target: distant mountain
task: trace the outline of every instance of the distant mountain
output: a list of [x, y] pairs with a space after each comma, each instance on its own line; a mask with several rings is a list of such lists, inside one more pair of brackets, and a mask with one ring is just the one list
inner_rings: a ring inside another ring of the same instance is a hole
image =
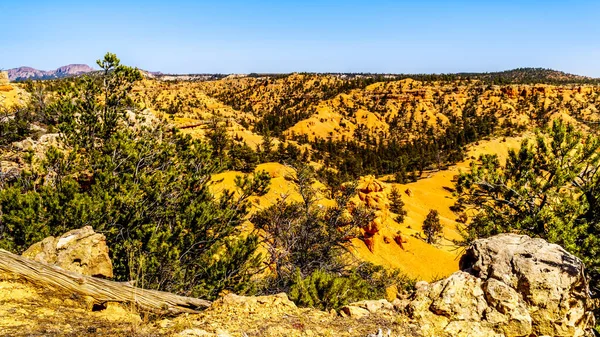
[[94, 69], [87, 65], [83, 64], [70, 64], [51, 71], [45, 71], [36, 69], [29, 67], [21, 67], [8, 70], [9, 79], [12, 81], [21, 81], [29, 79], [35, 80], [54, 79], [79, 75], [95, 71]]

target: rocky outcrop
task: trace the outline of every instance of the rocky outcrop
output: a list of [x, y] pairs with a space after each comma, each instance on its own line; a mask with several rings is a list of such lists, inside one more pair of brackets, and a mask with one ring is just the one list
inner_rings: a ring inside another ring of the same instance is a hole
[[371, 208], [378, 210], [385, 210], [389, 208], [389, 200], [384, 192], [385, 188], [385, 184], [377, 179], [373, 176], [366, 176], [361, 178], [358, 187], [358, 195], [360, 200], [365, 203], [365, 205]]
[[[7, 177], [12, 178], [20, 175], [23, 170], [28, 166], [27, 161], [24, 160], [23, 154], [28, 153], [33, 153], [35, 160], [44, 160], [47, 150], [51, 147], [62, 148], [60, 141], [60, 136], [57, 132], [50, 134], [42, 134], [36, 141], [30, 137], [28, 137], [20, 141], [14, 142], [10, 145], [13, 155], [6, 155], [11, 153], [5, 153], [5, 156], [0, 156], [0, 177]], [[30, 124], [30, 131], [37, 133], [43, 133], [47, 130], [35, 124]]]
[[373, 176], [365, 176], [359, 181], [358, 190], [358, 198], [363, 205], [373, 210], [376, 216], [374, 220], [361, 229], [363, 233], [363, 240], [370, 251], [374, 251], [375, 240], [374, 236], [380, 233], [389, 215], [389, 201], [385, 192], [385, 184], [377, 179]]
[[430, 284], [421, 281], [404, 310], [419, 328], [422, 334], [429, 336], [593, 336], [589, 330], [595, 324], [591, 311], [591, 300], [582, 262], [559, 246], [525, 236], [510, 234], [474, 241], [461, 260], [461, 270], [441, 281]]
[[511, 234], [505, 234], [475, 241], [461, 258], [461, 270], [443, 280], [430, 284], [424, 281], [417, 283], [415, 292], [408, 297], [389, 302], [385, 300], [356, 302], [345, 306], [340, 310], [340, 316], [357, 318], [399, 316], [409, 325], [411, 331], [420, 336], [496, 336], [500, 337], [535, 336], [593, 336], [591, 329], [595, 322], [591, 311], [592, 305], [583, 263], [560, 246], [526, 236]]
[[72, 230], [57, 238], [53, 237], [49, 237], [33, 245], [21, 255], [39, 262], [55, 265], [67, 270], [90, 276], [99, 276], [109, 278], [113, 278], [113, 272], [112, 263], [109, 257], [105, 236], [97, 233], [89, 225], [80, 229]]

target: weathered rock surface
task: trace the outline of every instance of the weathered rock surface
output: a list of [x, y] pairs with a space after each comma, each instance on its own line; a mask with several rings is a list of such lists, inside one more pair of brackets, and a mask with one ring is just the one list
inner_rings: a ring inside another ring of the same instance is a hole
[[379, 300], [366, 300], [352, 303], [345, 306], [340, 309], [340, 314], [351, 317], [355, 317], [358, 318], [368, 316], [371, 314], [381, 314], [396, 315], [394, 305], [385, 299]]
[[375, 219], [361, 229], [363, 233], [363, 240], [370, 251], [373, 252], [375, 245], [375, 235], [382, 235], [381, 231], [385, 226], [384, 224], [389, 216], [389, 208], [390, 204], [385, 191], [385, 184], [377, 179], [373, 176], [365, 176], [360, 179], [358, 186], [358, 199], [360, 203], [374, 211]]
[[33, 245], [21, 255], [39, 262], [56, 265], [64, 269], [85, 275], [112, 278], [113, 274], [112, 262], [109, 257], [105, 236], [97, 233], [89, 225], [80, 229], [70, 231], [57, 238], [53, 237], [49, 237]]
[[201, 336], [210, 337], [231, 337], [231, 336], [228, 332], [224, 330], [220, 330], [214, 333], [211, 333], [201, 329], [197, 329], [193, 328], [194, 329], [187, 329], [176, 334], [175, 337], [203, 337]]
[[591, 302], [582, 262], [559, 246], [525, 236], [512, 234], [504, 234], [490, 238], [475, 241], [462, 258], [460, 271], [441, 281], [430, 284], [420, 282], [405, 311], [420, 328], [421, 333], [428, 336], [593, 336], [589, 328], [593, 327], [594, 319], [590, 311]]
[[[376, 301], [363, 301], [356, 304], [365, 308], [354, 307], [365, 311], [369, 316], [342, 316], [332, 313], [309, 308], [299, 308], [289, 300], [285, 293], [268, 296], [241, 296], [230, 294], [223, 297], [214, 302], [210, 308], [197, 315], [180, 316], [163, 324], [167, 330], [182, 326], [186, 328], [178, 333], [176, 337], [207, 336], [262, 336], [285, 337], [318, 336], [346, 336], [351, 337], [379, 336], [378, 331], [383, 331], [382, 336], [388, 336], [387, 331], [391, 332], [390, 336], [416, 336], [398, 317], [390, 303], [384, 300]], [[389, 314], [381, 314], [390, 310]], [[371, 314], [368, 308], [374, 312]]]

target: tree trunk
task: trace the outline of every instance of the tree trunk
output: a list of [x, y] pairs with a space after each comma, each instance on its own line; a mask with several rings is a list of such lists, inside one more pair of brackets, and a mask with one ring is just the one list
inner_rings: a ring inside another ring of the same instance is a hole
[[0, 249], [0, 271], [13, 274], [33, 283], [43, 285], [55, 287], [82, 295], [89, 296], [99, 303], [118, 302], [132, 303], [138, 306], [141, 310], [164, 314], [196, 313], [210, 306], [211, 302], [205, 300], [180, 296], [170, 293], [153, 290], [148, 290], [134, 287], [126, 283], [122, 283], [86, 276], [34, 261]]

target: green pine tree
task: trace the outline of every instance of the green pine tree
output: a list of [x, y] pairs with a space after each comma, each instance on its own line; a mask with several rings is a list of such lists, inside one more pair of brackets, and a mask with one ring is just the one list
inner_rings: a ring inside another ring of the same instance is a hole
[[391, 191], [389, 195], [390, 205], [390, 211], [396, 214], [395, 221], [399, 223], [403, 223], [404, 219], [407, 214], [407, 212], [404, 208], [405, 205], [401, 197], [401, 194], [398, 189], [394, 186]]
[[440, 222], [439, 215], [438, 211], [433, 209], [429, 211], [429, 212], [422, 226], [423, 231], [425, 234], [426, 242], [430, 244], [434, 244], [438, 242], [442, 238], [443, 232], [443, 228]]

